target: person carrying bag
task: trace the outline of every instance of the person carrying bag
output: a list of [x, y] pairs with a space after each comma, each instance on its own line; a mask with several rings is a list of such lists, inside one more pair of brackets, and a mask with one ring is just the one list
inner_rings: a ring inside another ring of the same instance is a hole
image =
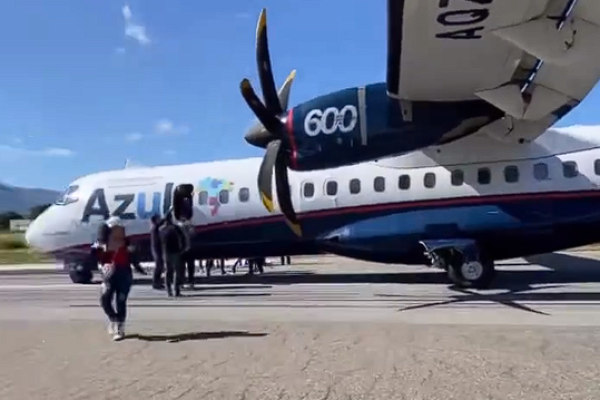
[[[109, 321], [109, 333], [115, 341], [123, 339], [125, 335], [125, 322], [127, 314], [127, 301], [133, 281], [133, 276], [131, 266], [130, 253], [127, 244], [125, 228], [121, 225], [117, 225], [112, 227], [107, 245], [107, 250], [101, 254], [101, 270], [103, 275], [102, 292], [100, 298], [101, 306]], [[116, 304], [116, 312], [113, 306], [113, 300]]]

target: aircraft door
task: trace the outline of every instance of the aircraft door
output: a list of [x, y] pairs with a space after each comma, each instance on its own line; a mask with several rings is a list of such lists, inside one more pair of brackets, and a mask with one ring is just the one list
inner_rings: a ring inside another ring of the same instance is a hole
[[191, 220], [193, 216], [193, 200], [194, 186], [191, 184], [179, 184], [175, 189], [173, 195], [173, 216], [178, 220], [184, 219]]

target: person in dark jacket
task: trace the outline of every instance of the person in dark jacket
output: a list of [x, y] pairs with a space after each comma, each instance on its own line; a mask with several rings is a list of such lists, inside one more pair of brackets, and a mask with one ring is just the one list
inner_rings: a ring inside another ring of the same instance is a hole
[[166, 283], [168, 296], [171, 297], [174, 291], [175, 296], [180, 296], [181, 287], [184, 276], [184, 271], [181, 256], [185, 248], [185, 239], [181, 230], [173, 221], [171, 215], [165, 219], [164, 225], [159, 230], [163, 258], [166, 268]]
[[153, 259], [155, 263], [155, 267], [153, 277], [153, 283], [152, 285], [154, 289], [163, 289], [164, 285], [162, 281], [162, 276], [164, 269], [164, 263], [163, 254], [159, 231], [161, 226], [165, 221], [157, 215], [153, 215], [151, 218], [151, 228], [150, 232], [151, 244], [151, 251]]
[[138, 255], [136, 246], [132, 245], [128, 237], [125, 238], [125, 243], [127, 247], [129, 253], [129, 257], [130, 263], [134, 270], [138, 273], [142, 275], [148, 275], [147, 271], [141, 266]]
[[248, 275], [254, 275], [255, 273], [255, 269], [260, 274], [264, 274], [265, 257], [253, 257], [249, 259]]
[[191, 249], [193, 237], [195, 233], [194, 228], [190, 221], [185, 220], [178, 225], [182, 232], [185, 240], [185, 246], [184, 250], [182, 254], [182, 260], [184, 271], [187, 271], [187, 282], [191, 290], [194, 288], [196, 267], [195, 262], [195, 255]]

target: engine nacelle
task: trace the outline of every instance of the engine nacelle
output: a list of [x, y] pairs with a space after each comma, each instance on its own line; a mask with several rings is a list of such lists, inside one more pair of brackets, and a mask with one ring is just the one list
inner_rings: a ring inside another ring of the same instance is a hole
[[483, 100], [448, 101], [440, 102], [398, 100], [388, 96], [385, 83], [378, 83], [363, 87], [349, 88], [312, 99], [289, 110], [286, 125], [289, 137], [290, 167], [296, 170], [312, 170], [337, 167], [405, 153], [429, 146], [446, 143], [476, 132], [482, 127], [504, 116], [502, 111]]

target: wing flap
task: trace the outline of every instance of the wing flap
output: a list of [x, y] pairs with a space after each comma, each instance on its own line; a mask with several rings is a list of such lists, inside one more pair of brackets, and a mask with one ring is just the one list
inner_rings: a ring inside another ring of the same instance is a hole
[[531, 120], [539, 120], [550, 114], [572, 100], [569, 96], [538, 84], [535, 84], [530, 98], [528, 102], [521, 92], [521, 86], [515, 83], [501, 86], [495, 89], [481, 91], [475, 92], [479, 97], [505, 112], [508, 115], [518, 119]]
[[502, 27], [518, 25], [542, 15], [549, 0], [437, 0], [433, 1], [413, 0], [388, 0], [388, 92], [393, 96], [409, 100], [438, 101], [466, 100], [475, 98], [475, 92], [481, 89], [497, 87], [510, 80], [522, 57], [521, 49], [491, 33]]
[[[520, 48], [528, 54], [545, 61], [532, 80], [527, 91], [520, 94], [515, 90], [521, 82], [522, 76], [513, 76], [512, 82], [493, 89], [475, 92], [478, 96], [504, 111], [515, 120], [497, 122], [488, 132], [503, 126], [505, 134], [509, 133], [513, 136], [532, 140], [579, 104], [589, 93], [600, 79], [600, 48], [597, 44], [600, 40], [600, 2], [593, 0], [579, 0], [575, 5], [569, 17], [561, 21], [558, 10], [564, 8], [564, 0], [554, 0], [542, 16], [519, 25], [498, 29], [494, 34]], [[557, 29], [560, 23], [561, 29]]]
[[496, 36], [549, 63], [557, 65], [567, 66], [574, 63], [582, 63], [597, 57], [600, 52], [600, 48], [596, 45], [600, 39], [600, 27], [579, 17], [571, 18], [562, 29], [558, 30], [556, 21], [545, 16], [540, 17], [522, 24], [498, 29], [493, 32]]
[[387, 86], [389, 95], [407, 101], [453, 101], [480, 98], [506, 113], [506, 117], [485, 127], [481, 131], [503, 139], [523, 141], [533, 140], [579, 104], [588, 94], [600, 79], [600, 15], [600, 0], [388, 0], [388, 55]]

